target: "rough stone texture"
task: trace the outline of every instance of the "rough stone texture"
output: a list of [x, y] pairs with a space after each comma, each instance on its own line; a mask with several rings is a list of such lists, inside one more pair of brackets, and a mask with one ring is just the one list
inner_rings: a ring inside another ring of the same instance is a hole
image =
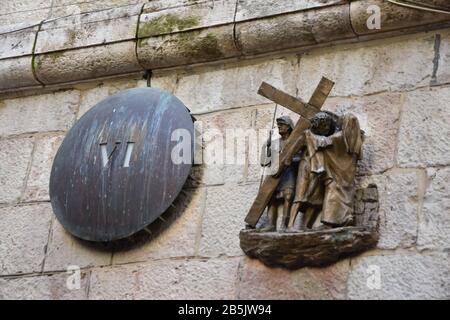
[[139, 39], [137, 45], [137, 54], [140, 64], [147, 69], [152, 69], [184, 65], [223, 59], [238, 56], [239, 52], [235, 45], [234, 38], [234, 28], [232, 24], [220, 26], [158, 36], [149, 38]]
[[54, 217], [53, 219], [52, 228], [49, 240], [44, 267], [44, 271], [61, 271], [66, 270], [68, 266], [77, 266], [81, 268], [96, 266], [109, 265], [111, 262], [112, 250], [106, 245], [102, 243], [92, 243], [80, 240], [68, 233]]
[[16, 201], [21, 196], [22, 190], [27, 173], [27, 171], [31, 158], [33, 147], [33, 138], [15, 138], [17, 139], [0, 140], [0, 203]]
[[380, 238], [377, 247], [381, 249], [407, 248], [415, 245], [417, 238], [418, 219], [420, 191], [420, 184], [421, 176], [419, 172], [411, 171], [394, 170], [387, 173], [383, 176], [370, 176], [363, 179], [362, 185], [369, 183], [373, 183], [377, 185], [379, 194], [380, 211], [380, 229], [379, 227]]
[[176, 199], [169, 211], [164, 213], [161, 218], [165, 220], [154, 221], [147, 229], [152, 233], [131, 247], [125, 248], [115, 251], [113, 259], [113, 263], [118, 264], [139, 261], [145, 261], [151, 259], [161, 259], [165, 258], [194, 256], [196, 252], [197, 241], [200, 230], [202, 213], [203, 212], [206, 192], [205, 188], [186, 190], [182, 191], [181, 195]]
[[[353, 1], [350, 3], [352, 24], [357, 34], [361, 35], [380, 32], [380, 30], [374, 29], [370, 30], [367, 26], [367, 21], [372, 14], [368, 9], [370, 5], [375, 5], [380, 8], [381, 18], [381, 31], [386, 32], [391, 30], [402, 29], [419, 25], [423, 25], [445, 21], [448, 21], [448, 15], [444, 14], [439, 14], [423, 10], [419, 10], [397, 5], [381, 0], [363, 0], [361, 1]], [[448, 1], [444, 0], [434, 0], [432, 4], [441, 7], [448, 6]], [[430, 4], [430, 1], [425, 1], [424, 4]]]
[[207, 191], [206, 206], [203, 220], [202, 235], [200, 243], [200, 256], [216, 256], [223, 255], [234, 256], [243, 254], [239, 246], [239, 232], [244, 225], [244, 219], [258, 191], [258, 184], [252, 184], [250, 185], [241, 185], [237, 186], [229, 185], [217, 187], [209, 187]]
[[173, 93], [174, 92], [177, 85], [178, 72], [174, 71], [168, 71], [170, 72], [165, 71], [165, 72], [153, 74], [151, 78], [151, 86], [157, 88]]
[[[38, 41], [35, 67], [37, 75], [45, 84], [67, 82], [133, 72], [142, 68], [153, 69], [222, 60], [247, 54], [262, 53], [291, 48], [310, 48], [323, 43], [349, 39], [358, 40], [351, 26], [349, 13], [350, 5], [345, 1], [297, 1], [262, 4], [258, 1], [248, 1], [239, 4], [238, 19], [258, 18], [251, 20], [238, 21], [235, 29], [232, 20], [236, 1], [176, 1], [168, 3], [163, 1], [152, 1], [146, 5], [141, 27], [141, 36], [158, 35], [137, 40], [137, 52], [135, 52], [134, 27], [137, 23], [137, 13], [144, 0], [116, 2], [87, 2], [60, 6], [53, 4], [53, 8], [45, 9], [44, 14], [60, 18], [53, 21], [46, 21]], [[405, 10], [382, 1], [386, 9], [385, 29], [377, 30], [375, 35], [363, 36], [364, 40], [421, 31], [426, 31], [450, 25], [448, 15], [425, 14], [411, 9]], [[353, 1], [353, 22], [357, 29], [367, 20], [366, 1]], [[20, 76], [23, 71], [10, 76], [10, 88], [23, 87]], [[408, 66], [416, 64], [420, 69], [425, 51], [419, 47], [420, 54], [408, 55], [418, 57], [417, 61], [405, 61]], [[43, 19], [21, 15], [26, 27], [34, 26]], [[424, 76], [419, 78], [412, 77], [413, 83], [428, 80], [427, 72], [413, 72]], [[373, 73], [374, 67], [370, 64], [364, 67], [361, 77], [368, 73]], [[398, 59], [401, 63], [408, 52], [400, 52]], [[410, 76], [408, 68], [403, 68], [403, 78]], [[392, 81], [392, 86], [401, 84], [407, 86], [412, 84]], [[118, 3], [132, 5], [110, 8]], [[406, 26], [411, 28], [400, 29], [393, 32], [388, 31]], [[77, 50], [51, 52], [70, 48]], [[96, 44], [95, 48], [79, 48]], [[394, 71], [388, 63], [386, 70]], [[261, 16], [265, 11], [269, 16]], [[445, 20], [441, 25], [435, 23]], [[280, 9], [286, 13], [280, 15]]]
[[74, 90], [65, 91], [13, 99], [3, 100], [3, 105], [0, 109], [0, 136], [4, 136], [16, 134], [35, 132], [57, 131], [59, 130], [64, 131], [70, 128], [74, 119], [79, 99], [79, 92]]
[[0, 89], [9, 89], [13, 88], [22, 87], [35, 86], [40, 84], [34, 77], [31, 65], [32, 65], [32, 56], [25, 56], [23, 57], [0, 60]]
[[312, 32], [317, 43], [322, 43], [351, 38], [355, 36], [350, 20], [349, 15], [350, 14], [348, 5], [344, 5], [340, 6], [332, 7], [321, 10], [316, 10], [308, 11], [308, 19], [312, 26]]
[[[266, 98], [258, 95], [257, 91], [262, 81], [266, 81], [279, 89], [292, 94], [296, 93], [295, 84], [298, 75], [296, 71], [297, 59], [294, 55], [284, 58], [252, 62], [254, 63], [242, 62], [221, 67], [214, 67], [199, 68], [185, 74], [180, 74], [178, 85], [175, 91], [175, 95], [195, 114], [259, 104], [268, 102]], [[191, 92], [196, 92], [195, 96]]]
[[49, 200], [49, 190], [48, 192], [51, 169], [54, 157], [64, 137], [60, 135], [59, 136], [43, 137], [36, 140], [30, 171], [28, 175], [26, 188], [24, 193], [23, 200], [28, 201], [38, 201]]
[[299, 12], [240, 23], [236, 24], [236, 36], [243, 53], [248, 54], [267, 52], [269, 47], [275, 50], [297, 47], [310, 46], [322, 42], [328, 42], [333, 40], [349, 38], [355, 36], [349, 21], [349, 6], [340, 6], [338, 7], [325, 8], [304, 12]]
[[[37, 25], [43, 20], [47, 18], [50, 12], [50, 8], [45, 8], [41, 9], [23, 11], [20, 11], [12, 13], [4, 14], [0, 14], [0, 25], [14, 25], [18, 27], [24, 27], [29, 26], [34, 24]], [[7, 1], [13, 3], [16, 1]]]
[[[348, 282], [348, 298], [355, 299], [450, 299], [450, 263], [448, 254], [423, 254], [405, 253], [403, 254], [377, 256], [373, 256], [358, 258], [352, 261], [352, 268]], [[378, 279], [381, 286], [377, 289]]]
[[145, 5], [144, 9], [139, 21], [138, 37], [141, 38], [177, 32], [214, 26], [223, 24], [232, 23], [234, 18], [236, 2], [225, 0], [211, 0], [195, 3], [189, 6], [174, 7], [159, 11], [154, 11], [152, 2]]
[[294, 271], [278, 268], [271, 268], [267, 267], [259, 261], [245, 257], [241, 261], [238, 275], [239, 281], [237, 285], [237, 299], [253, 299], [259, 300], [274, 299], [344, 299], [346, 296], [346, 286], [349, 269], [349, 261], [345, 260], [331, 266], [324, 268], [305, 268]]
[[194, 260], [164, 260], [143, 264], [132, 264], [106, 269], [97, 269], [93, 270], [90, 283], [89, 298], [94, 299], [179, 299], [183, 300], [200, 299], [231, 299], [235, 297], [235, 285], [237, 268], [239, 260], [235, 257], [226, 259]]
[[68, 273], [64, 273], [52, 275], [45, 275], [26, 277], [4, 279], [0, 279], [0, 299], [3, 300], [79, 300], [87, 298], [87, 290], [89, 274], [81, 272], [80, 289], [75, 289], [69, 290], [67, 286], [68, 277], [72, 274]]
[[38, 28], [39, 27], [35, 26], [23, 29], [16, 26], [0, 26], [0, 59], [15, 57], [32, 54], [32, 51], [36, 33]]
[[78, 111], [77, 118], [81, 118], [85, 113], [100, 101], [117, 92], [123, 90], [136, 87], [137, 85], [136, 81], [133, 77], [133, 79], [125, 79], [121, 80], [107, 81], [96, 86], [96, 87], [84, 90], [81, 92], [81, 96], [80, 107]]
[[95, 1], [77, 0], [74, 1], [70, 0], [53, 0], [53, 5], [52, 10], [50, 14], [51, 19], [65, 17], [71, 15], [76, 15], [82, 13], [88, 13], [98, 11], [104, 11], [111, 8], [119, 8], [124, 7], [128, 5], [141, 4], [141, 5], [147, 1], [143, 0], [93, 0]]
[[444, 169], [428, 169], [427, 173], [429, 181], [425, 195], [422, 210], [422, 215], [420, 219], [418, 238], [418, 244], [421, 248], [436, 249], [450, 248], [450, 191], [449, 187], [450, 175], [450, 169], [446, 168]]
[[40, 272], [44, 258], [49, 233], [51, 217], [51, 209], [50, 204], [33, 205], [9, 207], [0, 208], [0, 255], [2, 259], [0, 273], [1, 275], [25, 273]]
[[388, 93], [358, 98], [350, 99], [332, 98], [326, 101], [323, 109], [331, 111], [341, 115], [347, 113], [351, 113], [358, 117], [361, 128], [365, 133], [365, 140], [363, 146], [363, 158], [358, 164], [358, 174], [379, 173], [391, 168], [395, 166], [395, 151], [397, 147], [397, 141], [400, 118], [400, 111], [402, 108], [403, 102], [401, 94], [395, 93]]
[[289, 269], [295, 269], [307, 266], [324, 266], [329, 265], [346, 256], [372, 248], [376, 245], [378, 238], [376, 230], [366, 227], [346, 227], [331, 230], [321, 231], [313, 231], [290, 233], [266, 232], [260, 232], [256, 230], [242, 230], [240, 233], [240, 245], [243, 251], [250, 257], [259, 259], [265, 264], [272, 267], [285, 267]]
[[100, 85], [94, 88], [82, 91], [81, 95], [80, 104], [79, 111], [78, 109], [77, 119], [79, 119], [88, 111], [93, 107], [99, 102], [106, 98], [110, 95], [110, 88], [104, 85]]
[[36, 71], [36, 75], [39, 80], [46, 84], [58, 83], [79, 80], [91, 79], [105, 76], [135, 72], [142, 69], [137, 60], [135, 50], [135, 41], [127, 41], [107, 45], [84, 48], [73, 50], [36, 55], [34, 65]]
[[209, 0], [153, 0], [151, 1], [150, 2], [146, 4], [145, 9], [147, 12], [152, 11], [157, 11], [170, 8], [176, 7], [189, 6], [198, 3], [207, 1]]
[[39, 9], [50, 7], [48, 0], [18, 0], [16, 1], [5, 1], [0, 8], [0, 15], [17, 12], [29, 10], [29, 11], [33, 11]]
[[[429, 84], [433, 69], [431, 63], [434, 57], [434, 35], [425, 34], [420, 36], [416, 35], [411, 37], [397, 38], [393, 41], [375, 41], [368, 43], [347, 45], [331, 48], [313, 50], [303, 55], [300, 62], [300, 75], [298, 84], [299, 96], [309, 99], [322, 75], [336, 82], [331, 94], [333, 96], [361, 95], [383, 91], [408, 90]], [[414, 54], [411, 54], [411, 48], [414, 48]]]
[[142, 5], [134, 5], [83, 14], [77, 14], [50, 21], [43, 23], [37, 38], [35, 53], [38, 54], [49, 52], [74, 48], [78, 48], [95, 45], [101, 45], [113, 42], [134, 39], [136, 35], [136, 27], [138, 19], [138, 15], [141, 9]]
[[[243, 109], [234, 109], [196, 116], [197, 120], [197, 125], [202, 127], [203, 136], [203, 168], [204, 166], [202, 181], [208, 185], [215, 185], [233, 182], [243, 182], [246, 168], [248, 164], [248, 158], [249, 148], [255, 144], [254, 138], [258, 138], [257, 133], [252, 126], [253, 120], [253, 110], [249, 108]], [[248, 145], [247, 147], [245, 139], [248, 139]]]
[[433, 61], [434, 65], [434, 68], [436, 68], [436, 78], [432, 80], [434, 80], [436, 84], [450, 83], [450, 32], [445, 29], [436, 33], [441, 36], [437, 38], [436, 44], [435, 46], [438, 51], [435, 53], [439, 55], [435, 57], [438, 58]]
[[312, 32], [312, 26], [308, 18], [308, 14], [303, 12], [285, 15], [270, 17], [259, 20], [238, 23], [236, 26], [236, 38], [244, 54], [253, 54], [267, 52], [267, 48], [272, 48], [275, 50], [312, 45], [316, 43]]
[[450, 157], [446, 156], [450, 154], [450, 145], [448, 141], [450, 134], [450, 111], [447, 107], [450, 103], [450, 87], [440, 87], [438, 88], [428, 88], [406, 93], [399, 135], [398, 160], [399, 165], [403, 167], [421, 167], [450, 164]]
[[285, 13], [303, 10], [342, 3], [346, 1], [340, 0], [330, 0], [326, 1], [320, 0], [287, 1], [277, 1], [255, 0], [239, 0], [236, 15], [236, 21], [239, 21], [263, 17]]

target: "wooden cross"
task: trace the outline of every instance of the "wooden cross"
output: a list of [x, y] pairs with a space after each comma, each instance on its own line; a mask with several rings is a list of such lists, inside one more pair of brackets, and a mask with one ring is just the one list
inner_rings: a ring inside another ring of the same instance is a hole
[[274, 102], [291, 110], [301, 116], [287, 140], [284, 147], [281, 151], [278, 171], [273, 175], [267, 177], [264, 181], [255, 200], [246, 217], [245, 222], [250, 226], [255, 227], [268, 204], [280, 181], [282, 172], [287, 167], [286, 163], [293, 158], [305, 142], [305, 138], [304, 131], [310, 127], [310, 120], [315, 114], [319, 112], [332, 89], [335, 83], [323, 76], [308, 104], [301, 100], [279, 90], [264, 82], [260, 86], [258, 93]]

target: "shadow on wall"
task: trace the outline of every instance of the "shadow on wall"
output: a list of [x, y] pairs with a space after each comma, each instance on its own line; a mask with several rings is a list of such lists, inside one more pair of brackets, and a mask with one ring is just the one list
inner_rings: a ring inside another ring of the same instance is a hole
[[129, 237], [109, 242], [97, 242], [85, 240], [72, 236], [79, 244], [95, 250], [109, 252], [128, 251], [141, 246], [156, 239], [170, 227], [183, 213], [190, 204], [193, 198], [195, 192], [195, 188], [200, 184], [203, 176], [204, 168], [203, 166], [193, 166], [187, 180], [184, 185], [180, 193], [169, 208], [156, 220], [148, 226], [142, 230]]

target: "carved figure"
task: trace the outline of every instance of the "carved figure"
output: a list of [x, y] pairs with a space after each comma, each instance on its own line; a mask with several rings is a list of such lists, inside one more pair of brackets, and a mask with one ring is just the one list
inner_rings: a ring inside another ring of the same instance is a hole
[[[294, 192], [296, 181], [297, 167], [299, 158], [297, 157], [282, 171], [280, 181], [274, 193], [269, 201], [268, 208], [268, 226], [262, 229], [265, 231], [272, 231], [276, 230], [279, 209], [282, 210], [281, 224], [280, 229], [285, 230], [291, 207], [294, 196]], [[294, 127], [292, 119], [288, 116], [280, 116], [276, 121], [279, 133], [281, 137], [272, 143], [270, 138], [263, 146], [261, 156], [261, 165], [267, 167], [276, 172], [279, 165], [279, 154], [285, 146], [286, 142]]]
[[311, 128], [305, 131], [306, 152], [300, 162], [296, 186], [295, 197], [290, 216], [289, 229], [293, 229], [295, 219], [299, 211], [303, 212], [303, 217], [301, 225], [301, 229], [318, 228], [329, 228], [353, 225], [353, 203], [355, 188], [354, 181], [357, 164], [357, 160], [361, 159], [363, 139], [363, 135], [357, 118], [350, 113], [340, 117], [330, 112], [320, 112], [311, 119]]

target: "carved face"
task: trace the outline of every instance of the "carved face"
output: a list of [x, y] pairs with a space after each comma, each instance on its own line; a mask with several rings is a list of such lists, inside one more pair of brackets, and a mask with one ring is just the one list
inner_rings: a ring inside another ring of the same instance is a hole
[[284, 135], [285, 135], [289, 134], [291, 129], [289, 125], [281, 122], [277, 123], [279, 134], [283, 136]]
[[331, 116], [325, 113], [321, 112], [316, 115], [311, 121], [311, 130], [314, 134], [318, 135], [327, 136], [331, 135], [333, 133], [334, 129], [333, 118], [332, 120]]

